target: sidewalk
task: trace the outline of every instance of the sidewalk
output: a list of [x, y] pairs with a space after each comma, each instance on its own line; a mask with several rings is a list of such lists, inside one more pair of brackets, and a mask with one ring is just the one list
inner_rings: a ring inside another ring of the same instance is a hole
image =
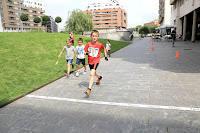
[[[200, 132], [200, 111], [193, 111], [194, 108], [199, 109], [200, 105], [200, 43], [196, 43], [177, 41], [173, 49], [171, 42], [154, 42], [154, 51], [151, 50], [152, 46], [149, 42], [150, 37], [142, 39], [135, 39], [132, 44], [112, 54], [107, 63], [103, 58], [97, 70], [103, 77], [100, 86], [94, 85], [92, 89], [91, 96], [86, 100], [84, 92], [87, 88], [89, 83], [90, 73], [76, 77], [72, 73], [69, 79], [65, 77], [56, 81], [29, 95], [16, 101], [0, 110], [0, 133], [25, 133], [29, 132], [40, 133], [102, 133], [106, 132], [111, 133], [167, 133], [195, 133]], [[180, 58], [174, 58], [178, 50]], [[184, 107], [189, 107], [187, 112]], [[169, 107], [170, 109], [165, 109]]]

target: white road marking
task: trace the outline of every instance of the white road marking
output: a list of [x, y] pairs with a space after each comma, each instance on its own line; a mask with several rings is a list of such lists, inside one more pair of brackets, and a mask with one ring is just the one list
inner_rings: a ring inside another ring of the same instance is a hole
[[186, 107], [169, 106], [156, 105], [140, 104], [123, 103], [109, 102], [100, 101], [84, 100], [76, 99], [64, 98], [54, 97], [44, 96], [32, 95], [28, 95], [25, 97], [34, 98], [49, 100], [54, 100], [63, 101], [79, 103], [94, 104], [102, 105], [115, 106], [133, 107], [137, 108], [141, 108], [158, 109], [166, 109], [173, 110], [190, 111], [196, 111], [200, 112], [200, 108]]

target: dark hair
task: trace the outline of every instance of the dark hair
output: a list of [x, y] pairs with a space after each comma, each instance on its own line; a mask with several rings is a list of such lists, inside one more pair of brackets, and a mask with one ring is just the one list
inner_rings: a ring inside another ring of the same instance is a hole
[[110, 40], [106, 40], [109, 41], [110, 43]]
[[93, 30], [91, 33], [91, 37], [93, 33], [97, 33], [99, 37], [99, 32], [97, 30]]
[[79, 38], [78, 41], [82, 41], [83, 43], [83, 39], [81, 38]]

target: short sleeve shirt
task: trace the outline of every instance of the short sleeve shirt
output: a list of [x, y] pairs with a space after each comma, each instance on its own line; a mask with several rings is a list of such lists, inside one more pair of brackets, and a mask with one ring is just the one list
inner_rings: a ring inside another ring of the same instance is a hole
[[76, 51], [76, 50], [74, 46], [69, 47], [65, 46], [63, 49], [63, 51], [67, 51], [66, 52], [65, 58], [68, 59], [73, 59], [74, 57], [74, 51]]
[[76, 49], [78, 53], [78, 54], [77, 58], [82, 59], [84, 59], [85, 58], [84, 51], [85, 46], [83, 45], [81, 46], [77, 46]]
[[110, 44], [106, 44], [106, 48], [107, 50], [111, 50], [111, 44], [109, 43]]
[[101, 49], [105, 49], [104, 45], [101, 43], [100, 44], [97, 40], [96, 44], [93, 44], [92, 41], [88, 43], [85, 45], [84, 51], [87, 52], [89, 52], [88, 59], [88, 63], [92, 65], [93, 64], [100, 63], [101, 53]]

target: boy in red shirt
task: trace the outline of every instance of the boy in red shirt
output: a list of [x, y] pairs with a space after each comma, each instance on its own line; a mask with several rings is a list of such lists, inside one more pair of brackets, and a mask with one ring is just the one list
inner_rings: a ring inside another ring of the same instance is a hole
[[97, 30], [93, 30], [90, 37], [92, 38], [92, 41], [87, 43], [85, 46], [84, 50], [86, 55], [88, 55], [88, 63], [91, 71], [90, 74], [90, 79], [89, 86], [86, 92], [84, 93], [88, 96], [90, 95], [92, 86], [94, 81], [94, 77], [95, 75], [98, 79], [96, 83], [98, 86], [100, 82], [100, 81], [102, 78], [103, 77], [99, 75], [96, 71], [97, 68], [100, 62], [101, 54], [101, 49], [105, 50], [104, 51], [105, 56], [105, 60], [108, 61], [107, 54], [107, 52], [103, 44], [98, 42], [97, 39], [98, 41], [99, 36], [99, 32]]

